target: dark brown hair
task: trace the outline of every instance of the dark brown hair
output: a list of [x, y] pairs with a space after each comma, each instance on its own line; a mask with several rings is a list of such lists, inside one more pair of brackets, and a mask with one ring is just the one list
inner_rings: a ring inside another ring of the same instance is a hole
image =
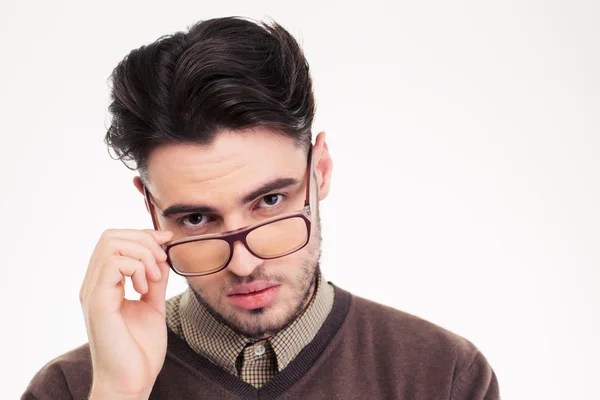
[[152, 43], [133, 50], [117, 65], [110, 78], [112, 85], [110, 111], [112, 120], [104, 141], [130, 169], [138, 169], [144, 177], [149, 153], [157, 145], [169, 143], [185, 143], [210, 144], [220, 129], [236, 130], [257, 127], [264, 127], [293, 139], [296, 144], [308, 150], [311, 140], [311, 128], [315, 107], [308, 64], [298, 43], [283, 27], [276, 23], [255, 22], [238, 16], [200, 21], [186, 31], [163, 36]]

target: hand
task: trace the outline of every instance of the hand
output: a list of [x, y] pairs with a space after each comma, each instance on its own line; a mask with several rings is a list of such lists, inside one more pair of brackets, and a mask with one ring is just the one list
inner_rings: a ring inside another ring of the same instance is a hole
[[[144, 230], [108, 230], [103, 233], [92, 254], [86, 275], [80, 291], [80, 300], [84, 314], [92, 360], [93, 376], [91, 398], [129, 399], [148, 398], [166, 356], [167, 338], [165, 299], [169, 270], [166, 253], [159, 246], [171, 239], [173, 233], [166, 231]], [[139, 300], [124, 299], [126, 277], [131, 277], [134, 289], [142, 295]]]

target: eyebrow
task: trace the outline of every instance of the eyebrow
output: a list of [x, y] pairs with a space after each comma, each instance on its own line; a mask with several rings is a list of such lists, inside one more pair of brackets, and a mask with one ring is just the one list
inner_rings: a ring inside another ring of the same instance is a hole
[[[243, 205], [247, 204], [259, 197], [266, 195], [275, 190], [283, 189], [295, 185], [299, 183], [298, 179], [292, 178], [278, 178], [269, 182], [268, 182], [244, 196], [240, 203]], [[162, 212], [162, 216], [165, 218], [178, 214], [188, 213], [207, 214], [218, 214], [217, 209], [214, 207], [203, 205], [181, 204], [175, 204], [168, 207]]]

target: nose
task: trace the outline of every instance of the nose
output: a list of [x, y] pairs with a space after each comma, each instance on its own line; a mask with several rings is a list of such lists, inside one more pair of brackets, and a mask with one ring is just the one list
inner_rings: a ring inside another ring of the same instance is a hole
[[239, 276], [248, 276], [259, 266], [265, 261], [251, 254], [246, 247], [241, 241], [237, 241], [233, 244], [232, 257], [227, 267], [228, 270]]

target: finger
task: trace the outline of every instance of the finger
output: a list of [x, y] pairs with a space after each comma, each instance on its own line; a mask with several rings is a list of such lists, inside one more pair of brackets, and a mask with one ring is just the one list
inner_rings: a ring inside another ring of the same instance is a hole
[[[149, 283], [147, 279], [146, 268], [139, 260], [134, 260], [133, 258], [120, 256], [114, 256], [116, 264], [121, 272], [122, 276], [120, 284], [125, 285], [126, 277], [129, 276], [131, 277], [133, 287], [135, 291], [142, 295], [147, 293]], [[128, 274], [133, 271], [131, 275]]]
[[108, 293], [116, 289], [121, 293], [123, 280], [126, 277], [131, 277], [134, 290], [142, 295], [148, 292], [148, 282], [146, 276], [146, 268], [143, 263], [130, 257], [124, 256], [112, 255], [107, 259], [106, 264], [101, 273], [96, 288]]
[[173, 236], [173, 232], [169, 231], [162, 230], [160, 231], [149, 229], [144, 229], [143, 231], [151, 234], [158, 243], [158, 244], [162, 244], [165, 243], [170, 240]]
[[98, 266], [100, 256], [104, 256], [104, 250], [103, 252], [104, 245], [104, 241], [106, 237], [107, 231], [105, 231], [100, 238], [95, 247], [90, 258], [84, 279], [81, 286], [79, 296], [81, 304], [85, 301], [94, 285], [94, 283], [97, 279], [98, 273], [101, 268], [102, 267]]
[[[156, 262], [146, 261], [149, 267], [156, 267], [158, 262], [163, 262], [168, 257], [160, 245], [165, 242], [171, 239], [173, 235], [170, 231], [141, 230], [125, 229], [110, 229], [104, 231], [92, 254], [79, 294], [80, 302], [83, 302], [95, 285], [97, 278], [102, 267], [101, 259], [106, 256], [106, 247], [110, 254], [126, 254], [118, 251], [120, 245], [115, 241], [119, 239], [127, 240], [139, 243], [150, 249], [154, 256]], [[149, 274], [149, 279], [160, 280], [160, 276], [159, 269], [148, 268], [154, 271]], [[144, 257], [139, 256], [139, 250], [128, 255], [143, 261]]]
[[158, 262], [166, 260], [166, 254], [162, 248], [161, 245], [171, 239], [173, 235], [171, 231], [159, 231], [148, 229], [142, 230], [122, 229], [120, 230], [114, 230], [110, 233], [110, 237], [114, 237], [132, 240], [144, 245], [152, 250]]
[[166, 296], [166, 291], [170, 269], [170, 268], [166, 262], [161, 262], [159, 265], [161, 269], [161, 279], [157, 282], [149, 282], [148, 291], [140, 297], [140, 301], [145, 302], [150, 305], [158, 311], [164, 316], [166, 315], [166, 306], [165, 302]]
[[161, 273], [156, 259], [150, 249], [138, 242], [119, 238], [112, 238], [106, 241], [106, 245], [108, 254], [131, 257], [133, 259], [141, 261], [146, 268], [146, 272], [151, 279], [158, 281]]
[[82, 302], [82, 306], [87, 319], [90, 315], [107, 314], [118, 312], [121, 308], [125, 295], [125, 277], [131, 277], [134, 289], [141, 294], [146, 293], [148, 285], [145, 273], [146, 268], [143, 263], [130, 257], [115, 255], [108, 256], [103, 265], [93, 286], [89, 288], [89, 296]]

